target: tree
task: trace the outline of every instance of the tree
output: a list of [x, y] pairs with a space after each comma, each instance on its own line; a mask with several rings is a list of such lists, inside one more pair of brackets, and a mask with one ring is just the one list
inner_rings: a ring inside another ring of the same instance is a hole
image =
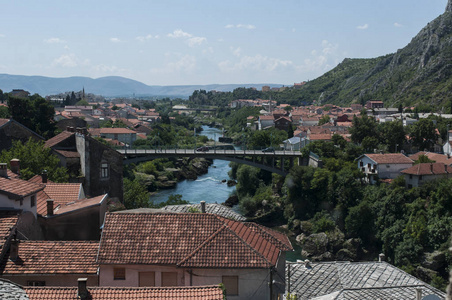
[[319, 126], [325, 124], [329, 123], [330, 122], [330, 118], [329, 115], [323, 115], [320, 119], [318, 124]]
[[141, 184], [139, 180], [135, 179], [133, 181], [128, 179], [129, 178], [124, 178], [123, 185], [124, 183], [124, 204], [127, 209], [144, 208], [150, 207], [152, 205], [149, 201], [150, 194], [147, 191], [144, 185]]
[[405, 129], [401, 121], [395, 121], [391, 122], [386, 122], [379, 125], [378, 130], [379, 130], [382, 142], [383, 143], [388, 146], [389, 150], [392, 152], [396, 152], [401, 149], [406, 140], [406, 134]]
[[53, 119], [55, 112], [53, 106], [46, 100], [37, 94], [35, 94], [28, 98], [24, 98], [8, 97], [8, 107], [10, 116], [15, 120], [30, 129], [47, 138], [54, 136], [55, 126]]
[[431, 149], [433, 145], [434, 145], [438, 138], [438, 134], [436, 132], [436, 128], [432, 120], [428, 119], [421, 119], [409, 127], [411, 141], [412, 141], [413, 145], [417, 147], [421, 150], [427, 149], [427, 150]]
[[353, 124], [349, 131], [351, 133], [351, 137], [352, 141], [356, 143], [361, 143], [365, 137], [373, 137], [378, 138], [377, 127], [377, 123], [373, 117], [370, 117], [366, 115], [362, 115], [361, 117], [355, 117], [352, 122]]
[[10, 116], [9, 112], [7, 107], [3, 106], [0, 106], [0, 118], [9, 118]]
[[13, 141], [13, 145], [11, 149], [7, 150], [3, 150], [0, 154], [0, 162], [9, 162], [15, 158], [19, 159], [21, 163], [20, 169], [21, 177], [26, 180], [38, 174], [41, 174], [43, 170], [47, 170], [48, 177], [51, 181], [58, 182], [67, 182], [69, 177], [67, 168], [59, 167], [60, 160], [56, 156], [52, 154], [50, 148], [45, 148], [43, 142], [37, 142], [30, 139], [24, 144], [19, 141]]

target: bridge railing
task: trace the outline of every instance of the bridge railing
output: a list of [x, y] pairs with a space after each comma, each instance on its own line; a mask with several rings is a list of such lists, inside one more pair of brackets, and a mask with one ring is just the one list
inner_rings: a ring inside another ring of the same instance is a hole
[[288, 155], [293, 156], [300, 156], [302, 152], [298, 151], [278, 150], [269, 152], [265, 152], [261, 150], [249, 150], [227, 149], [216, 149], [216, 148], [203, 151], [195, 149], [183, 149], [171, 148], [161, 147], [163, 148], [149, 149], [139, 149], [127, 148], [119, 149], [119, 152], [123, 154], [133, 154], [137, 155], [154, 154], [186, 154], [195, 155], [199, 154], [201, 156], [208, 154], [239, 155], [253, 155], [276, 156], [284, 156]]

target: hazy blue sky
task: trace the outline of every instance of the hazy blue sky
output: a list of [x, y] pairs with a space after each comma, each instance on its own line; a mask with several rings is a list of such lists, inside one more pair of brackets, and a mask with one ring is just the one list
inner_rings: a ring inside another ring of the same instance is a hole
[[345, 58], [361, 58], [374, 57], [394, 52], [403, 47], [429, 22], [444, 12], [448, 0], [286, 0], [274, 1], [216, 0], [188, 1], [168, 0], [156, 1], [146, 0], [72, 1], [0, 0], [0, 73], [57, 77], [86, 76], [95, 78], [114, 75], [127, 77], [152, 85], [175, 85], [223, 83], [277, 83], [290, 85], [296, 82], [313, 79], [334, 67]]

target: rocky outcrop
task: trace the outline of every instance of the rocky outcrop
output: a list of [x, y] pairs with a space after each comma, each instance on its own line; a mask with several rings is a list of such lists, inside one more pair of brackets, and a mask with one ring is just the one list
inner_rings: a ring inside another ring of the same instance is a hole
[[238, 204], [239, 202], [238, 196], [236, 195], [232, 195], [234, 196], [230, 196], [225, 202], [224, 205], [228, 207], [233, 207], [233, 206]]
[[447, 5], [446, 8], [446, 12], [452, 12], [452, 0], [449, 0]]

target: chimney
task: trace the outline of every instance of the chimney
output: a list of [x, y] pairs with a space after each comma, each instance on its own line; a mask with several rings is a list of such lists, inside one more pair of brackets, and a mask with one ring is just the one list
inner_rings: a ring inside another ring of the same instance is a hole
[[20, 171], [20, 160], [18, 159], [12, 159], [10, 162], [10, 168], [12, 172], [18, 175], [19, 175]]
[[47, 170], [43, 170], [41, 175], [42, 181], [42, 183], [47, 183], [48, 177]]
[[89, 291], [88, 293], [87, 286], [87, 278], [79, 278], [78, 281], [78, 288], [77, 295], [79, 298], [80, 299], [88, 299]]
[[384, 261], [385, 259], [385, 255], [382, 253], [380, 253], [379, 256], [379, 261], [380, 263]]
[[74, 127], [68, 127], [68, 131], [71, 132], [75, 132]]
[[19, 243], [20, 241], [15, 238], [15, 237], [11, 240], [10, 247], [10, 260], [12, 261], [16, 261], [18, 257]]
[[304, 263], [306, 268], [311, 268], [311, 264], [309, 263], [311, 263], [310, 260], [306, 259], [305, 258]]
[[70, 132], [71, 130], [70, 129], [71, 127], [70, 126], [66, 126], [66, 131]]
[[52, 199], [48, 199], [47, 202], [47, 216], [53, 216], [54, 212], [54, 200]]
[[200, 202], [201, 206], [201, 213], [206, 213], [206, 202], [204, 201], [202, 201]]
[[416, 288], [416, 300], [422, 300], [422, 289], [420, 288]]
[[0, 175], [1, 177], [8, 178], [7, 171], [7, 164], [5, 163], [0, 163]]

